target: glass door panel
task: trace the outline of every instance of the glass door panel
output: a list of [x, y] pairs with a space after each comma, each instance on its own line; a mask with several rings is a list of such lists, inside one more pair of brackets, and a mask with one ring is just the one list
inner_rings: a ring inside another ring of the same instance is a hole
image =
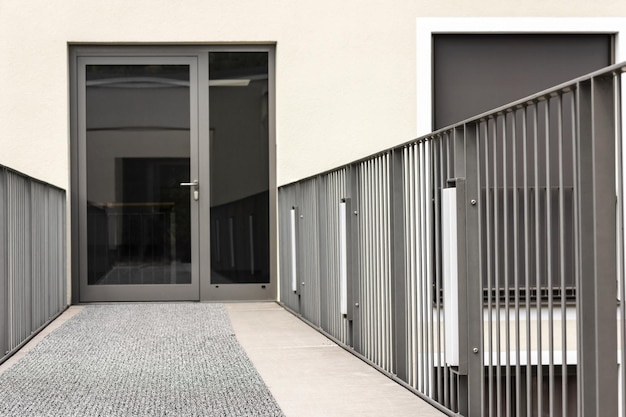
[[101, 300], [116, 299], [122, 294], [133, 300], [198, 299], [198, 279], [192, 268], [195, 209], [197, 187], [191, 186], [197, 166], [191, 157], [196, 128], [193, 124], [192, 75], [192, 64], [164, 64], [157, 61], [121, 59], [120, 63], [110, 63], [104, 58], [84, 65], [84, 140], [85, 164], [86, 272], [85, 292], [81, 287], [81, 299]]
[[246, 284], [265, 284], [270, 283], [269, 248], [269, 149], [268, 52], [209, 52], [210, 184], [211, 284], [214, 289], [221, 285]]

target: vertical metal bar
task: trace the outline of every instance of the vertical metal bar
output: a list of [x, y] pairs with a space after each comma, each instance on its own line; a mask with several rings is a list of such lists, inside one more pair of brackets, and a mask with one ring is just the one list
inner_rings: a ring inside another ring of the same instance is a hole
[[376, 307], [374, 313], [375, 320], [374, 325], [375, 348], [377, 360], [381, 368], [385, 369], [385, 320], [386, 320], [384, 308], [385, 301], [383, 295], [384, 284], [385, 280], [384, 273], [384, 260], [383, 260], [385, 249], [384, 232], [384, 222], [382, 216], [384, 194], [382, 176], [383, 166], [383, 160], [381, 156], [374, 160], [374, 172], [373, 179], [376, 186], [376, 192], [373, 197], [373, 202], [374, 206], [373, 210], [372, 223], [375, 246], [374, 258], [376, 262], [373, 279], [374, 285], [372, 296]]
[[480, 213], [482, 209], [481, 189], [482, 185], [479, 173], [480, 161], [479, 157], [477, 124], [472, 123], [464, 126], [464, 134], [466, 178], [466, 217], [465, 221], [466, 239], [465, 249], [467, 266], [466, 270], [467, 294], [467, 324], [468, 367], [467, 394], [468, 401], [467, 410], [467, 416], [483, 416], [484, 381], [483, 322], [483, 294], [481, 280], [481, 257], [482, 237], [480, 231], [481, 224]]
[[378, 296], [380, 289], [380, 259], [381, 248], [380, 235], [379, 206], [380, 202], [379, 198], [380, 194], [379, 169], [379, 158], [371, 160], [370, 180], [372, 185], [370, 196], [370, 207], [368, 219], [368, 223], [370, 231], [371, 247], [371, 251], [369, 255], [372, 259], [372, 266], [369, 279], [370, 285], [369, 300], [371, 318], [370, 325], [371, 357], [378, 366], [382, 367], [381, 358], [381, 344], [380, 329], [381, 325], [380, 308], [381, 299]]
[[552, 157], [550, 149], [551, 138], [550, 125], [550, 101], [547, 99], [544, 107], [545, 139], [545, 170], [546, 192], [545, 214], [546, 216], [546, 239], [545, 244], [547, 284], [548, 308], [548, 395], [547, 401], [549, 409], [549, 416], [554, 417], [554, 341], [553, 308], [553, 294], [552, 249], [552, 206], [551, 202], [552, 198], [551, 181], [551, 159]]
[[493, 324], [493, 302], [492, 297], [494, 292], [492, 262], [494, 255], [492, 252], [493, 244], [492, 226], [494, 223], [492, 216], [493, 212], [492, 193], [490, 177], [491, 168], [490, 159], [490, 144], [489, 119], [482, 122], [482, 131], [484, 128], [484, 133], [480, 138], [480, 150], [483, 154], [484, 172], [485, 206], [483, 210], [485, 214], [485, 225], [480, 227], [480, 231], [484, 236], [486, 243], [485, 249], [486, 273], [486, 283], [487, 297], [486, 301], [487, 307], [487, 347], [485, 350], [488, 360], [487, 365], [488, 373], [487, 377], [488, 389], [487, 402], [488, 416], [491, 417], [495, 416], [494, 407], [494, 392], [495, 390], [493, 376], [494, 372], [493, 355], [494, 357]]
[[387, 198], [386, 181], [387, 183], [386, 172], [386, 155], [382, 155], [379, 160], [379, 174], [380, 190], [378, 214], [379, 236], [378, 242], [380, 243], [379, 268], [380, 285], [377, 297], [380, 301], [380, 323], [382, 324], [380, 329], [381, 351], [381, 361], [385, 370], [389, 371], [389, 352], [387, 344], [389, 340], [388, 333], [388, 320], [390, 315], [387, 309], [389, 298], [387, 288], [388, 279], [389, 275], [386, 266], [389, 255], [388, 250], [389, 243], [387, 233], [388, 227], [386, 214]]
[[359, 165], [359, 170], [360, 174], [359, 193], [360, 198], [359, 205], [361, 208], [359, 211], [359, 225], [361, 241], [360, 254], [360, 262], [362, 266], [362, 270], [360, 278], [362, 286], [361, 298], [360, 296], [362, 320], [361, 324], [362, 336], [362, 354], [368, 358], [370, 342], [368, 325], [369, 326], [368, 302], [369, 286], [369, 264], [371, 261], [368, 255], [370, 242], [369, 235], [369, 229], [366, 222], [368, 209], [368, 191], [370, 187], [368, 175], [369, 175], [366, 162]]
[[501, 340], [501, 329], [500, 284], [500, 265], [501, 261], [500, 250], [502, 243], [499, 236], [501, 227], [499, 219], [500, 204], [499, 203], [499, 193], [498, 168], [499, 170], [498, 159], [499, 153], [498, 144], [499, 138], [497, 134], [498, 115], [491, 120], [492, 128], [492, 132], [491, 136], [492, 142], [493, 174], [493, 240], [494, 244], [493, 257], [493, 278], [494, 290], [495, 312], [495, 331], [495, 351], [496, 361], [495, 373], [496, 375], [496, 416], [501, 417], [502, 391], [502, 387]]
[[410, 154], [413, 144], [405, 146], [402, 150], [402, 155], [404, 172], [403, 176], [404, 214], [403, 222], [405, 233], [405, 240], [404, 244], [406, 249], [405, 262], [404, 268], [406, 277], [404, 290], [405, 292], [406, 314], [405, 330], [406, 338], [407, 383], [413, 387], [413, 324], [412, 311], [413, 307], [411, 289], [412, 278], [411, 263], [413, 249], [411, 239], [411, 204], [412, 194], [410, 186], [412, 181], [411, 172], [411, 163]]
[[578, 154], [580, 170], [578, 179], [580, 212], [580, 234], [586, 238], [581, 240], [579, 252], [581, 272], [579, 279], [578, 319], [579, 357], [582, 416], [601, 416], [617, 415], [618, 396], [617, 391], [617, 364], [615, 360], [616, 344], [615, 331], [617, 324], [615, 311], [616, 275], [615, 226], [615, 111], [613, 78], [603, 77], [579, 83], [578, 92], [579, 130], [579, 150]]
[[508, 194], [509, 190], [508, 177], [508, 164], [507, 162], [508, 152], [507, 118], [511, 113], [505, 113], [501, 116], [502, 126], [501, 134], [502, 150], [502, 182], [503, 214], [502, 218], [503, 236], [503, 242], [501, 246], [503, 250], [504, 291], [503, 295], [505, 298], [505, 317], [504, 321], [505, 327], [505, 405], [505, 413], [506, 417], [511, 417], [511, 404], [512, 400], [511, 391], [511, 382], [512, 378], [511, 369], [511, 363], [510, 326], [510, 288], [509, 265], [510, 261], [509, 250], [509, 213]]
[[379, 239], [377, 239], [380, 244], [379, 265], [379, 275], [380, 279], [377, 297], [380, 301], [380, 321], [381, 359], [383, 365], [383, 369], [388, 370], [388, 363], [389, 357], [387, 348], [388, 334], [388, 327], [387, 327], [389, 315], [387, 309], [387, 305], [389, 300], [387, 294], [387, 282], [388, 274], [386, 270], [386, 261], [388, 258], [388, 242], [386, 234], [387, 227], [385, 214], [386, 202], [386, 180], [385, 176], [386, 166], [385, 156], [384, 155], [379, 158], [379, 169], [380, 195], [378, 201], [379, 205], [378, 210]]
[[542, 357], [542, 327], [541, 323], [542, 317], [541, 309], [542, 295], [541, 286], [542, 282], [541, 255], [541, 238], [540, 221], [540, 202], [541, 192], [539, 178], [539, 130], [538, 110], [539, 102], [536, 102], [532, 108], [532, 113], [533, 156], [534, 178], [535, 195], [533, 212], [535, 217], [534, 227], [535, 233], [534, 239], [535, 259], [535, 279], [536, 301], [535, 305], [536, 309], [536, 338], [537, 344], [536, 348], [537, 356], [537, 415], [542, 415], [543, 399], [543, 380]]
[[[461, 128], [455, 128], [453, 132], [454, 160], [454, 174], [456, 179], [457, 199], [457, 235], [458, 279], [457, 283], [458, 293], [458, 339], [459, 345], [458, 382], [457, 393], [459, 414], [468, 416], [469, 394], [468, 377], [470, 356], [469, 334], [470, 324], [468, 320], [468, 305], [472, 305], [468, 300], [469, 296], [467, 246], [468, 240], [466, 226], [467, 209], [466, 170], [466, 157], [465, 147], [466, 143], [465, 130]], [[440, 276], [440, 268], [436, 276]], [[436, 298], [439, 300], [439, 291]]]
[[433, 228], [432, 241], [434, 242], [433, 257], [433, 274], [431, 279], [434, 292], [431, 299], [433, 313], [431, 322], [429, 324], [430, 331], [433, 335], [433, 345], [437, 346], [433, 353], [436, 365], [433, 374], [433, 398], [440, 403], [450, 408], [447, 389], [443, 381], [446, 369], [445, 352], [444, 345], [442, 341], [440, 314], [441, 312], [440, 300], [441, 288], [439, 277], [441, 270], [439, 262], [440, 258], [439, 248], [437, 247], [439, 240], [439, 226], [438, 222], [442, 220], [438, 212], [439, 208], [439, 197], [443, 177], [448, 177], [445, 161], [449, 155], [449, 148], [445, 145], [451, 140], [447, 131], [439, 139], [431, 142], [431, 150], [432, 172], [431, 184], [434, 190], [433, 195]]
[[330, 281], [329, 275], [326, 271], [333, 266], [325, 249], [331, 245], [330, 239], [328, 237], [328, 224], [333, 218], [328, 211], [326, 187], [328, 181], [332, 178], [332, 174], [321, 175], [316, 178], [314, 191], [316, 196], [314, 200], [316, 216], [315, 217], [317, 225], [316, 232], [317, 270], [316, 278], [317, 278], [316, 299], [318, 321], [320, 327], [329, 333], [334, 334], [328, 325], [328, 313], [335, 298], [328, 296]]
[[362, 165], [363, 173], [363, 185], [361, 188], [363, 196], [363, 208], [361, 220], [363, 227], [363, 242], [366, 250], [363, 253], [365, 269], [363, 276], [364, 283], [363, 304], [363, 310], [364, 350], [364, 354], [369, 358], [373, 360], [372, 353], [372, 324], [373, 320], [371, 312], [372, 310], [371, 289], [372, 285], [371, 272], [374, 259], [373, 252], [373, 239], [371, 235], [370, 217], [372, 212], [371, 205], [371, 194], [373, 186], [371, 179], [371, 161], [367, 161]]
[[[327, 250], [334, 246], [335, 242], [332, 234], [333, 226], [339, 227], [333, 224], [334, 220], [339, 220], [338, 216], [329, 204], [329, 189], [332, 188], [332, 183], [335, 172], [318, 176], [316, 184], [317, 221], [318, 237], [317, 242], [318, 260], [317, 264], [318, 270], [319, 300], [318, 299], [320, 322], [320, 328], [338, 339], [342, 339], [336, 334], [335, 321], [332, 316], [336, 311], [336, 304], [339, 300], [337, 294], [339, 288], [335, 286], [334, 279], [339, 277], [336, 260], [333, 256], [333, 252]], [[340, 248], [335, 247], [337, 254]]]
[[[433, 397], [432, 386], [433, 365], [432, 360], [432, 335], [430, 326], [432, 311], [431, 305], [432, 293], [432, 257], [430, 241], [432, 220], [431, 218], [432, 202], [433, 195], [429, 185], [430, 177], [431, 163], [430, 147], [431, 141], [425, 141], [423, 144], [423, 168], [421, 180], [421, 186], [424, 191], [426, 198], [422, 199], [422, 208], [424, 215], [424, 223], [422, 231], [421, 245], [423, 249], [424, 263], [424, 272], [423, 289], [424, 295], [423, 304], [425, 343], [425, 352], [426, 388], [428, 397]], [[442, 140], [438, 134], [437, 140]]]
[[[441, 240], [442, 228], [441, 205], [441, 196], [439, 191], [447, 185], [446, 162], [450, 163], [450, 147], [455, 146], [455, 155], [461, 155], [455, 159], [454, 173], [450, 174], [454, 177], [465, 178], [464, 160], [459, 161], [464, 155], [463, 147], [464, 145], [462, 128], [458, 128], [445, 136], [445, 140], [435, 141], [432, 146], [436, 148], [436, 155], [433, 159], [435, 166], [433, 170], [435, 187], [434, 198], [435, 204], [434, 217], [435, 239], [434, 243], [435, 253], [435, 276], [436, 284], [435, 295], [437, 338], [439, 349], [438, 367], [439, 403], [443, 400], [443, 404], [452, 409], [456, 408], [451, 402], [451, 397], [456, 397], [455, 393], [450, 393], [449, 368], [446, 362], [445, 351], [444, 347], [446, 342], [445, 335], [445, 322], [441, 318], [444, 313], [445, 306], [442, 305], [442, 282], [442, 265]], [[465, 300], [458, 302], [464, 304], [459, 306], [460, 311], [464, 310]], [[459, 334], [459, 339], [465, 341], [466, 335]], [[466, 408], [467, 401], [465, 391], [463, 402]], [[460, 225], [464, 225], [464, 214], [463, 219], [457, 221]], [[446, 151], [446, 159], [444, 159], [444, 146]], [[457, 201], [457, 206], [465, 203]], [[456, 249], [462, 251], [464, 247]], [[464, 257], [464, 253], [460, 255]]]
[[515, 393], [515, 416], [522, 417], [522, 381], [521, 377], [522, 373], [521, 362], [521, 329], [520, 314], [521, 310], [520, 299], [520, 272], [519, 239], [520, 224], [519, 203], [518, 164], [517, 166], [518, 154], [517, 115], [526, 111], [523, 109], [512, 112], [511, 125], [512, 170], [512, 187], [513, 219], [513, 268], [515, 315]]
[[395, 347], [393, 372], [402, 380], [407, 381], [407, 336], [406, 332], [407, 312], [405, 289], [407, 282], [407, 276], [405, 267], [406, 259], [404, 213], [404, 172], [403, 149], [396, 149], [391, 152], [391, 206], [390, 214], [391, 230], [391, 270], [393, 286], [392, 294], [394, 347]]
[[416, 217], [416, 225], [415, 244], [417, 249], [416, 254], [416, 317], [418, 330], [417, 345], [417, 355], [418, 359], [417, 364], [419, 371], [418, 385], [421, 392], [426, 393], [426, 385], [427, 371], [425, 361], [425, 346], [423, 305], [425, 296], [423, 290], [424, 272], [422, 238], [423, 220], [422, 201], [424, 197], [424, 191], [421, 184], [423, 165], [423, 142], [420, 142], [416, 149], [416, 169], [415, 173], [416, 199], [415, 203]]
[[525, 319], [526, 331], [526, 367], [525, 371], [526, 385], [526, 413], [527, 417], [532, 416], [532, 363], [531, 316], [531, 289], [530, 285], [531, 269], [531, 248], [529, 247], [530, 241], [530, 210], [529, 171], [528, 142], [528, 108], [526, 105], [522, 112], [522, 138], [523, 156], [522, 160], [523, 172], [523, 184], [524, 240], [524, 269], [525, 291], [525, 309], [526, 315]]
[[367, 279], [368, 286], [367, 297], [367, 305], [369, 332], [368, 336], [369, 348], [369, 356], [376, 364], [380, 366], [378, 359], [378, 350], [376, 333], [379, 322], [377, 315], [378, 309], [376, 296], [377, 276], [378, 259], [376, 255], [379, 242], [376, 235], [376, 195], [377, 191], [376, 186], [376, 165], [375, 161], [369, 160], [367, 178], [369, 183], [367, 205], [368, 205], [367, 216], [367, 223], [368, 239], [371, 243], [370, 249], [367, 255], [369, 259], [369, 267]]
[[624, 179], [624, 167], [626, 155], [622, 143], [623, 138], [622, 133], [624, 128], [622, 116], [623, 112], [622, 101], [624, 90], [624, 85], [622, 82], [622, 73], [615, 74], [615, 114], [618, 121], [616, 124], [616, 157], [618, 204], [617, 215], [618, 225], [617, 229], [618, 235], [618, 279], [619, 297], [620, 336], [618, 348], [620, 348], [620, 365], [619, 382], [620, 389], [619, 394], [621, 409], [621, 417], [626, 416], [626, 284], [625, 257], [626, 255], [624, 226], [626, 205], [624, 201], [626, 194]]
[[[433, 319], [433, 253], [432, 237], [433, 233], [433, 199], [439, 198], [439, 194], [435, 194], [433, 190], [432, 174], [433, 168], [432, 164], [433, 160], [432, 149], [431, 150], [432, 141], [426, 141], [425, 146], [426, 166], [424, 178], [424, 185], [428, 198], [424, 202], [424, 209], [426, 213], [426, 232], [423, 243], [426, 250], [427, 267], [426, 284], [426, 291], [427, 297], [425, 302], [427, 317], [427, 334], [429, 342], [428, 348], [429, 390], [430, 398], [435, 398], [433, 384], [434, 382], [433, 373], [435, 369], [434, 354], [435, 344], [434, 346]], [[442, 140], [441, 136], [438, 136], [438, 141]]]
[[558, 162], [558, 176], [559, 200], [558, 204], [559, 208], [559, 252], [558, 257], [559, 261], [561, 301], [561, 307], [560, 311], [561, 317], [561, 367], [562, 371], [561, 380], [561, 391], [562, 399], [561, 403], [562, 415], [568, 415], [568, 402], [567, 377], [568, 373], [567, 358], [567, 301], [566, 274], [565, 270], [566, 266], [565, 243], [565, 183], [564, 178], [565, 172], [564, 160], [565, 156], [563, 147], [564, 143], [563, 130], [564, 125], [563, 114], [563, 96], [559, 95], [557, 103], [557, 118]]
[[415, 261], [416, 252], [415, 239], [415, 232], [416, 228], [415, 219], [415, 203], [416, 199], [415, 192], [415, 152], [416, 144], [412, 144], [406, 150], [405, 163], [408, 168], [408, 176], [406, 188], [408, 211], [407, 219], [408, 243], [408, 255], [407, 266], [408, 280], [407, 289], [409, 306], [409, 320], [407, 328], [407, 332], [410, 336], [409, 340], [410, 344], [409, 354], [410, 370], [410, 383], [412, 387], [417, 388], [417, 372], [418, 372], [416, 360], [417, 327], [416, 318], [416, 289], [415, 284], [416, 280]]
[[352, 311], [351, 341], [352, 345], [356, 352], [363, 353], [361, 329], [361, 313], [359, 310], [359, 305], [361, 298], [361, 294], [360, 287], [362, 272], [360, 268], [360, 255], [361, 237], [359, 229], [359, 219], [358, 214], [360, 209], [359, 180], [358, 176], [359, 174], [358, 167], [353, 164], [348, 167], [346, 171], [346, 189], [345, 193], [351, 200], [352, 208], [352, 214], [350, 223], [351, 233], [349, 237], [351, 243], [350, 248], [350, 260], [351, 280], [352, 284], [349, 289], [350, 294], [349, 299], [349, 311]]

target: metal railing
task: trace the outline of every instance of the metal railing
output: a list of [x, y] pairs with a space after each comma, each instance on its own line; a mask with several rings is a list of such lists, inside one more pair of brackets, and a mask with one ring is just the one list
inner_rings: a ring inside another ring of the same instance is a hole
[[37, 181], [9, 169], [0, 166], [0, 363], [7, 358], [63, 310], [67, 307], [66, 284], [66, 235], [65, 192], [55, 187]]
[[624, 187], [622, 161], [621, 77], [626, 65], [620, 63], [345, 166], [279, 188], [279, 248], [282, 304], [449, 415], [480, 416], [626, 416], [626, 371], [620, 364], [625, 363], [626, 319], [624, 272]]

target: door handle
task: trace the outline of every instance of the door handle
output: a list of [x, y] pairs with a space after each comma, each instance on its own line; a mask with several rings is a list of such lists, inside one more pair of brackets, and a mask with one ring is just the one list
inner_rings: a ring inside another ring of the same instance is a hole
[[197, 179], [190, 182], [186, 182], [180, 183], [180, 186], [185, 186], [194, 188], [193, 189], [193, 197], [196, 202], [199, 198], [199, 183]]

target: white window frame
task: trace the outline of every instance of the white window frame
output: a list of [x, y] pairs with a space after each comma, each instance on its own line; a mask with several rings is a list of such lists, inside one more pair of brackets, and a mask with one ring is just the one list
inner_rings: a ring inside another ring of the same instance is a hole
[[417, 136], [422, 136], [432, 132], [433, 108], [433, 47], [432, 36], [436, 34], [531, 34], [535, 33], [548, 34], [604, 34], [615, 35], [614, 58], [617, 64], [626, 58], [626, 42], [620, 42], [621, 34], [626, 32], [626, 18], [572, 18], [568, 17], [538, 18], [523, 18], [492, 17], [488, 18], [416, 18], [416, 69], [417, 103], [416, 126]]

